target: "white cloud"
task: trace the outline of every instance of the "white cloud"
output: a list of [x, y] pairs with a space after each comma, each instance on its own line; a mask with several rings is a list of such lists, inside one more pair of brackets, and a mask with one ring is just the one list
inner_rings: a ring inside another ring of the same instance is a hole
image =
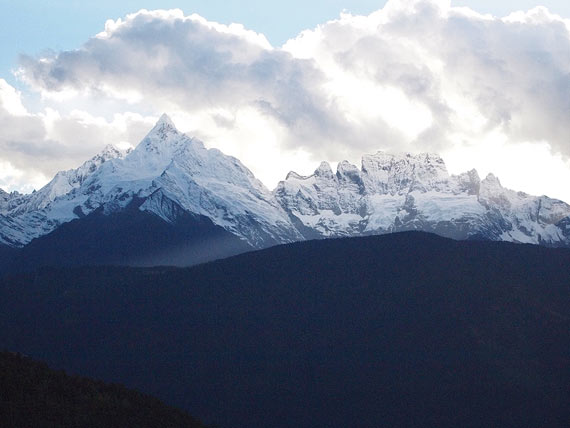
[[23, 105], [21, 101], [21, 96], [19, 92], [5, 81], [6, 80], [0, 78], [0, 106], [8, 113], [17, 116], [21, 116], [26, 114], [26, 110]]
[[[264, 36], [234, 24], [228, 26], [209, 21], [197, 15], [186, 16], [180, 11], [141, 11], [105, 25], [105, 29], [78, 49], [40, 58], [22, 57], [19, 76], [44, 97], [44, 107], [62, 113], [58, 118], [45, 112], [34, 116], [37, 141], [57, 141], [49, 147], [79, 152], [75, 147], [92, 148], [113, 140], [132, 143], [148, 125], [149, 117], [168, 111], [181, 128], [238, 157], [271, 187], [290, 169], [308, 170], [321, 159], [357, 161], [362, 153], [380, 150], [434, 151], [448, 154], [452, 171], [465, 164], [487, 171], [489, 167], [507, 183], [518, 190], [547, 193], [570, 200], [570, 190], [563, 189], [546, 168], [568, 176], [570, 152], [570, 22], [541, 8], [500, 18], [479, 14], [467, 8], [452, 8], [448, 0], [390, 0], [384, 8], [364, 17], [342, 14], [340, 18], [305, 31], [279, 48], [271, 47]], [[19, 107], [11, 94], [12, 118]], [[528, 168], [531, 161], [541, 162], [536, 168]]]
[[[391, 125], [409, 130], [405, 142], [394, 140], [397, 146], [407, 150], [437, 151], [448, 155], [451, 168], [457, 172], [457, 166], [475, 166], [484, 171], [489, 171], [489, 165], [513, 188], [539, 193], [549, 193], [569, 200], [570, 192], [561, 184], [565, 182], [547, 171], [555, 171], [569, 178], [570, 134], [570, 52], [569, 22], [541, 8], [515, 14], [503, 19], [482, 15], [465, 8], [451, 8], [448, 1], [413, 0], [400, 2], [392, 1], [383, 9], [365, 18], [345, 15], [289, 41], [283, 48], [299, 58], [313, 58], [332, 82], [330, 96], [352, 91], [361, 108], [378, 101], [378, 90], [357, 91], [348, 83], [357, 80], [360, 87], [395, 88], [407, 96], [409, 105], [387, 98], [384, 108], [379, 107], [374, 110]], [[431, 114], [431, 127], [420, 132], [429, 122], [426, 114], [423, 121], [418, 106], [426, 107]], [[408, 127], [393, 117], [409, 119]], [[382, 148], [393, 149], [394, 145], [386, 142]]]
[[151, 104], [156, 115], [161, 111], [201, 114], [204, 110], [248, 108], [253, 107], [287, 125], [289, 129], [289, 143], [314, 140], [321, 136], [341, 134], [343, 124], [334, 114], [334, 108], [325, 104], [327, 100], [322, 90], [322, 72], [314, 68], [311, 61], [295, 59], [284, 51], [271, 48], [265, 37], [234, 24], [229, 26], [210, 22], [196, 15], [186, 17], [179, 11], [143, 11], [127, 16], [124, 20], [107, 23], [105, 32], [89, 40], [78, 50], [59, 53], [53, 57], [36, 59], [23, 57], [19, 76], [47, 97], [55, 98], [61, 92], [112, 98], [129, 101], [131, 110], [146, 109]]
[[0, 188], [7, 190], [31, 191], [46, 183], [57, 171], [78, 166], [99, 151], [107, 144], [113, 144], [119, 146], [134, 145], [141, 139], [154, 122], [154, 117], [145, 117], [135, 113], [114, 114], [111, 120], [96, 116], [84, 111], [74, 110], [63, 116], [58, 111], [48, 108], [39, 113], [30, 113], [22, 103], [21, 94], [4, 81], [0, 79]]

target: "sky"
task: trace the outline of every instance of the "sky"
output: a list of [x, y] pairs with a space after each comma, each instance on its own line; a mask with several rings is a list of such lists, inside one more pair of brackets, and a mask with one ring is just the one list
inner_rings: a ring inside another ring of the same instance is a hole
[[506, 187], [538, 195], [542, 194], [570, 201], [570, 3], [557, 0], [517, 1], [456, 0], [326, 0], [271, 2], [258, 0], [162, 1], [0, 1], [0, 189], [25, 192], [41, 187], [59, 170], [76, 167], [110, 143], [123, 148], [136, 145], [162, 113], [167, 112], [181, 130], [239, 159], [271, 189], [291, 170], [308, 175], [325, 159], [333, 164], [345, 159], [359, 166], [361, 155], [381, 150], [393, 152], [433, 152], [441, 154], [452, 174], [476, 168], [482, 178], [492, 171]]

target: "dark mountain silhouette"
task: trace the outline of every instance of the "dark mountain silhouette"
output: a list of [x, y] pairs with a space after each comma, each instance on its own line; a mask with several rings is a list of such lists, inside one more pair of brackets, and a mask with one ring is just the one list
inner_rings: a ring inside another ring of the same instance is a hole
[[4, 245], [0, 244], [0, 272], [5, 272], [12, 263], [14, 258], [15, 258], [19, 251], [18, 249]]
[[209, 218], [186, 212], [170, 201], [170, 210], [175, 212], [175, 222], [168, 222], [152, 213], [141, 211], [137, 209], [143, 200], [135, 200], [126, 209], [110, 214], [105, 214], [99, 209], [87, 216], [64, 224], [49, 234], [36, 239], [19, 251], [16, 257], [12, 256], [12, 262], [4, 262], [7, 266], [16, 271], [30, 271], [41, 266], [56, 266], [63, 267], [89, 265], [119, 265], [142, 266], [168, 265], [187, 266], [233, 255], [250, 250], [250, 246], [236, 236], [213, 224]]
[[519, 427], [524, 426], [567, 427], [570, 414], [570, 250], [492, 242], [454, 241], [423, 233], [414, 232], [372, 237], [302, 242], [249, 253], [187, 269], [98, 267], [70, 269], [45, 269], [33, 274], [5, 277], [0, 283], [0, 346], [42, 359], [55, 367], [125, 385], [149, 393], [204, 420], [225, 427]]
[[76, 376], [68, 376], [62, 371], [51, 370], [46, 364], [37, 362], [21, 355], [7, 352], [0, 352], [0, 426], [14, 428], [61, 428], [74, 427], [89, 428], [112, 427], [123, 428], [132, 427], [140, 428], [145, 427], [198, 428], [205, 427], [185, 413], [165, 405], [159, 400], [115, 384], [106, 384], [102, 382]]

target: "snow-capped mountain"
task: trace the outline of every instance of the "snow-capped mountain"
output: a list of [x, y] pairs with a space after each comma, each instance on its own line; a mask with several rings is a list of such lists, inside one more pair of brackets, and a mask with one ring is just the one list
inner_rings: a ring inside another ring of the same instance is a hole
[[76, 169], [58, 172], [50, 182], [38, 191], [25, 195], [14, 192], [10, 194], [3, 192], [0, 196], [0, 242], [15, 247], [20, 247], [28, 243], [33, 239], [47, 234], [62, 224], [77, 218], [77, 214], [73, 210], [69, 212], [60, 206], [56, 200], [65, 198], [76, 189], [105, 162], [117, 158], [121, 158], [126, 154], [109, 145], [103, 151], [92, 158]]
[[17, 192], [15, 192], [9, 193], [0, 188], [0, 212], [3, 212], [8, 210], [10, 206], [11, 201], [21, 195]]
[[348, 236], [385, 233], [407, 230], [423, 230], [458, 239], [475, 238], [561, 246], [570, 246], [570, 234], [567, 228], [570, 205], [544, 196], [536, 197], [503, 188], [497, 178], [491, 174], [481, 181], [475, 169], [457, 176], [448, 174], [444, 161], [436, 154], [413, 155], [408, 153], [397, 155], [378, 152], [377, 154], [363, 156], [361, 170], [345, 161], [338, 164], [336, 175], [324, 161], [311, 176], [304, 177], [292, 171], [273, 193], [306, 237], [320, 236], [325, 237]]
[[108, 214], [124, 209], [135, 199], [144, 201], [138, 209], [155, 214], [167, 222], [174, 222], [177, 211], [166, 200], [171, 200], [185, 211], [210, 218], [213, 223], [240, 237], [254, 247], [260, 247], [303, 239], [272, 194], [239, 160], [225, 155], [216, 149], [206, 149], [203, 143], [179, 132], [168, 117], [164, 114], [154, 127], [135, 149], [125, 154], [110, 146], [77, 169], [58, 173], [51, 182], [38, 191], [13, 201], [0, 213], [0, 241], [11, 246], [24, 246], [33, 239], [50, 232], [62, 224], [88, 215], [99, 208]]
[[[536, 197], [503, 188], [497, 178], [491, 174], [481, 181], [475, 169], [457, 176], [448, 174], [444, 161], [435, 154], [389, 154], [381, 152], [363, 157], [360, 168], [345, 161], [339, 163], [335, 174], [325, 161], [307, 178], [291, 171], [272, 193], [238, 160], [215, 149], [206, 149], [203, 143], [178, 131], [168, 116], [164, 115], [134, 150], [122, 152], [110, 146], [75, 170], [59, 172], [43, 189], [28, 195], [0, 191], [0, 245], [20, 248], [70, 222], [96, 214], [106, 216], [124, 212], [149, 214], [169, 225], [200, 218], [238, 238], [250, 248], [261, 248], [276, 244], [314, 238], [378, 234], [404, 230], [425, 230], [458, 239], [478, 238], [570, 247], [570, 206], [563, 202], [545, 197]], [[201, 220], [203, 227], [210, 228]]]

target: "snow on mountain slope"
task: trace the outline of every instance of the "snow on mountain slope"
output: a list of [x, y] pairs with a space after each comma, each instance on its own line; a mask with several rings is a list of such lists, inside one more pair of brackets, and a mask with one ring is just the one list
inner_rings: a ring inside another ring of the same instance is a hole
[[[164, 194], [179, 203], [182, 207], [191, 212], [209, 217], [214, 223], [243, 238], [255, 247], [259, 247], [298, 240], [302, 238], [290, 221], [287, 215], [274, 198], [269, 190], [237, 159], [226, 155], [216, 149], [206, 149], [200, 140], [191, 139], [177, 131], [169, 121], [157, 126], [133, 153], [126, 158], [125, 163], [134, 158], [143, 165], [148, 153], [159, 153], [168, 163], [161, 173], [152, 183], [152, 188], [161, 189]], [[141, 207], [167, 219], [168, 217], [151, 205], [145, 203]], [[163, 144], [169, 140], [172, 144]]]
[[104, 150], [92, 158], [76, 169], [58, 172], [52, 180], [45, 186], [38, 191], [24, 197], [25, 202], [20, 204], [11, 211], [11, 215], [17, 215], [44, 209], [59, 197], [66, 195], [75, 189], [80, 187], [88, 178], [92, 174], [104, 163], [112, 159], [122, 158], [125, 154], [111, 145], [107, 145]]
[[570, 215], [568, 204], [545, 196], [534, 197], [521, 192], [516, 192], [502, 187], [498, 179], [491, 174], [481, 183], [481, 191], [479, 197], [480, 202], [490, 210], [501, 213], [502, 217], [510, 224], [497, 239], [526, 243], [554, 245], [560, 243], [570, 244], [570, 234], [558, 224]]
[[7, 192], [0, 188], [0, 210], [6, 209], [5, 208], [5, 207], [9, 202], [11, 199], [11, 194]]
[[13, 192], [9, 193], [0, 188], [0, 215], [8, 212], [15, 206], [14, 202], [24, 196], [17, 192]]
[[[63, 223], [73, 220], [77, 215], [74, 211], [75, 206], [63, 210], [60, 205], [64, 205], [64, 199], [75, 189], [79, 188], [85, 180], [103, 164], [111, 159], [122, 158], [125, 154], [109, 144], [104, 150], [86, 162], [77, 169], [58, 172], [52, 180], [38, 191], [26, 195], [22, 195], [16, 192], [11, 194], [10, 198], [0, 206], [0, 243], [20, 247], [28, 243], [33, 239], [47, 234]], [[61, 201], [59, 205], [56, 200]]]
[[560, 222], [570, 215], [570, 205], [545, 197], [535, 197], [503, 188], [498, 180], [492, 175], [481, 181], [476, 171], [472, 170], [457, 176], [448, 174], [444, 161], [436, 154], [413, 155], [408, 153], [397, 155], [380, 152], [373, 155], [363, 155], [361, 170], [345, 161], [340, 163], [335, 175], [326, 163], [321, 164], [312, 176], [304, 177], [292, 172], [278, 186], [274, 193], [283, 207], [301, 226], [307, 237], [316, 234], [326, 237], [366, 234], [386, 233], [403, 230], [425, 230], [458, 239], [478, 238], [550, 245], [570, 245], [570, 233]]
[[326, 237], [369, 235], [405, 230], [423, 230], [458, 239], [490, 239], [558, 246], [570, 246], [570, 205], [544, 196], [536, 197], [503, 188], [498, 179], [491, 174], [482, 181], [475, 170], [458, 175], [450, 175], [441, 157], [435, 154], [390, 154], [382, 152], [363, 156], [360, 168], [345, 161], [338, 163], [336, 174], [326, 162], [321, 163], [312, 175], [306, 177], [292, 172], [271, 192], [238, 160], [215, 149], [206, 149], [201, 141], [179, 132], [168, 116], [164, 115], [134, 150], [124, 154], [111, 146], [76, 169], [58, 173], [51, 182], [38, 191], [28, 195], [0, 191], [0, 243], [18, 248], [72, 220], [86, 216], [100, 208], [106, 215], [123, 210], [136, 199], [138, 209], [155, 215], [167, 222], [173, 223], [186, 212], [204, 216], [256, 248], [299, 240]]
[[305, 234], [316, 231], [325, 236], [348, 236], [361, 233], [363, 229], [362, 219], [366, 214], [366, 207], [363, 203], [363, 193], [365, 189], [360, 172], [357, 168], [347, 162], [340, 162], [336, 176], [332, 171], [329, 163], [323, 162], [311, 177], [304, 177], [292, 172], [288, 175], [286, 181], [280, 182], [274, 193], [277, 199], [286, 211], [302, 225], [309, 229]]
[[[101, 207], [108, 213], [123, 209], [136, 197], [146, 199], [159, 190], [163, 196], [170, 198], [187, 211], [209, 217], [214, 223], [239, 236], [255, 247], [260, 247], [297, 240], [302, 238], [272, 195], [241, 162], [214, 149], [209, 150], [199, 141], [179, 132], [168, 117], [164, 114], [155, 126], [136, 148], [126, 155], [110, 147], [77, 169], [58, 173], [51, 182], [39, 191], [25, 197], [25, 202], [5, 213], [0, 240], [9, 245], [23, 246], [32, 239], [49, 232], [61, 224], [86, 215]], [[161, 207], [148, 200], [139, 208], [153, 213], [167, 221], [172, 221], [171, 213], [161, 211]]]
[[425, 153], [414, 156], [410, 154], [398, 155], [379, 152], [373, 155], [365, 155], [362, 159], [362, 178], [368, 194], [376, 194], [405, 195], [413, 191], [424, 192], [430, 190], [443, 190], [449, 178], [444, 162], [438, 155]]

